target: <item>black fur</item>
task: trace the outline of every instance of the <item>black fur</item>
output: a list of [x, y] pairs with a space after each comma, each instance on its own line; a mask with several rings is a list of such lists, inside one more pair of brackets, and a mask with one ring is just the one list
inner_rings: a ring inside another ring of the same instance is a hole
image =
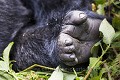
[[62, 21], [67, 12], [71, 11], [72, 10], [80, 10], [85, 12], [88, 16], [89, 17], [93, 18], [102, 19], [102, 17], [92, 12], [91, 11], [91, 4], [90, 6], [91, 1], [89, 0], [4, 0], [0, 1], [0, 54], [8, 44], [9, 42], [13, 41], [15, 42], [10, 54], [10, 58], [13, 60], [17, 60], [15, 64], [14, 62], [13, 69], [18, 70], [22, 70], [29, 66], [33, 65], [34, 64], [38, 64], [52, 67], [56, 67], [60, 62], [58, 55], [59, 53], [59, 49], [57, 45], [57, 39], [59, 34], [61, 30]]

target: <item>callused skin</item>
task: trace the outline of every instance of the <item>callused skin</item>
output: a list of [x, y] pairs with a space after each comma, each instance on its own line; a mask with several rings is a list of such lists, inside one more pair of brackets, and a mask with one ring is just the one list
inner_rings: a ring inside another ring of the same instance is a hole
[[99, 41], [99, 27], [101, 22], [102, 21], [98, 19], [88, 18], [86, 14], [82, 11], [81, 11], [73, 10], [75, 11], [71, 11], [67, 13], [63, 21], [64, 21], [62, 28], [62, 30], [59, 36], [58, 41], [58, 45], [61, 51], [61, 53], [59, 55], [61, 60], [65, 65], [70, 66], [74, 66], [78, 64], [84, 63], [89, 61], [89, 58], [91, 54], [90, 51], [93, 45], [98, 41]]

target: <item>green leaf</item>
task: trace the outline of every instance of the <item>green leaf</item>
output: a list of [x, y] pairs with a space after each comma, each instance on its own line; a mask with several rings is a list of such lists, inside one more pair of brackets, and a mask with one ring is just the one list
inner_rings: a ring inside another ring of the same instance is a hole
[[80, 80], [84, 80], [84, 77], [79, 77]]
[[99, 73], [99, 77], [102, 78], [103, 74], [107, 72], [105, 68], [102, 68]]
[[9, 69], [8, 64], [5, 63], [7, 62], [1, 61], [0, 62], [0, 70], [8, 71]]
[[100, 80], [100, 77], [98, 76], [94, 76], [96, 77], [93, 77], [89, 80]]
[[102, 32], [103, 36], [103, 42], [106, 44], [111, 44], [115, 34], [115, 32], [114, 28], [110, 25], [106, 19], [104, 19], [101, 23], [99, 30], [100, 31]]
[[51, 76], [48, 80], [63, 80], [63, 73], [58, 66], [54, 72], [53, 72]]
[[114, 28], [120, 31], [120, 18], [118, 17], [114, 17], [112, 21], [112, 24]]
[[4, 61], [9, 63], [9, 53], [13, 44], [15, 43], [11, 42], [5, 49], [3, 52], [3, 57]]
[[104, 10], [105, 4], [99, 4], [98, 7], [97, 13], [101, 15], [105, 15], [105, 11]]
[[[99, 58], [90, 57], [90, 62], [89, 67], [92, 67], [98, 59]], [[99, 67], [100, 67], [100, 66], [102, 62], [103, 61], [99, 61], [95, 67], [93, 68], [96, 69]]]
[[77, 77], [76, 76], [75, 74], [65, 73], [64, 74], [64, 80], [73, 80]]
[[15, 78], [13, 76], [6, 72], [2, 71], [0, 71], [0, 80], [15, 80]]
[[9, 66], [9, 62], [10, 64], [9, 59], [9, 53], [11, 48], [13, 44], [13, 42], [11, 42], [5, 49], [3, 52], [3, 59], [2, 57], [3, 61], [1, 59], [0, 64], [0, 70], [3, 70], [8, 71], [10, 67]]
[[105, 0], [95, 0], [95, 3], [98, 4], [103, 4], [107, 1]]

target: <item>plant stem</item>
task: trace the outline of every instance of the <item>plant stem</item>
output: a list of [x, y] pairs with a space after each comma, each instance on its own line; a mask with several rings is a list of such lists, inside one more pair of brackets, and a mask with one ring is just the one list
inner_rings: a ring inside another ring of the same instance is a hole
[[[105, 50], [103, 50], [102, 49], [102, 54], [98, 59], [89, 70], [87, 74], [84, 79], [85, 80], [87, 79], [95, 66], [102, 58], [106, 52], [107, 52], [110, 47], [110, 43]], [[102, 46], [100, 47], [103, 49]]]
[[109, 80], [112, 80], [112, 78], [110, 74], [110, 71], [106, 63], [104, 63], [104, 65], [108, 73], [108, 76]]
[[74, 74], [77, 76], [75, 77], [78, 77], [77, 73], [73, 67]]
[[36, 67], [38, 67], [51, 70], [55, 70], [56, 69], [52, 68], [40, 65], [36, 64], [35, 64], [31, 66], [22, 71], [22, 72], [30, 70]]

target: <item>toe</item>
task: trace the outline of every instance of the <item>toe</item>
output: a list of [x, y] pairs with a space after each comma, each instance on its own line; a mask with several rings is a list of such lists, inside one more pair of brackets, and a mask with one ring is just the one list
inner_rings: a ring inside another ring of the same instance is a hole
[[67, 46], [71, 46], [73, 43], [72, 39], [71, 38], [67, 38], [65, 41], [65, 45]]
[[75, 51], [75, 46], [73, 45], [69, 46], [64, 47], [64, 51], [67, 53], [74, 53]]
[[61, 54], [60, 56], [62, 61], [68, 62], [71, 61], [75, 61], [76, 56], [74, 55], [76, 54]]
[[71, 11], [67, 13], [64, 19], [63, 23], [65, 24], [69, 24], [78, 25], [85, 22], [87, 20], [87, 16], [86, 13], [83, 12], [83, 11], [73, 10], [75, 11]]

